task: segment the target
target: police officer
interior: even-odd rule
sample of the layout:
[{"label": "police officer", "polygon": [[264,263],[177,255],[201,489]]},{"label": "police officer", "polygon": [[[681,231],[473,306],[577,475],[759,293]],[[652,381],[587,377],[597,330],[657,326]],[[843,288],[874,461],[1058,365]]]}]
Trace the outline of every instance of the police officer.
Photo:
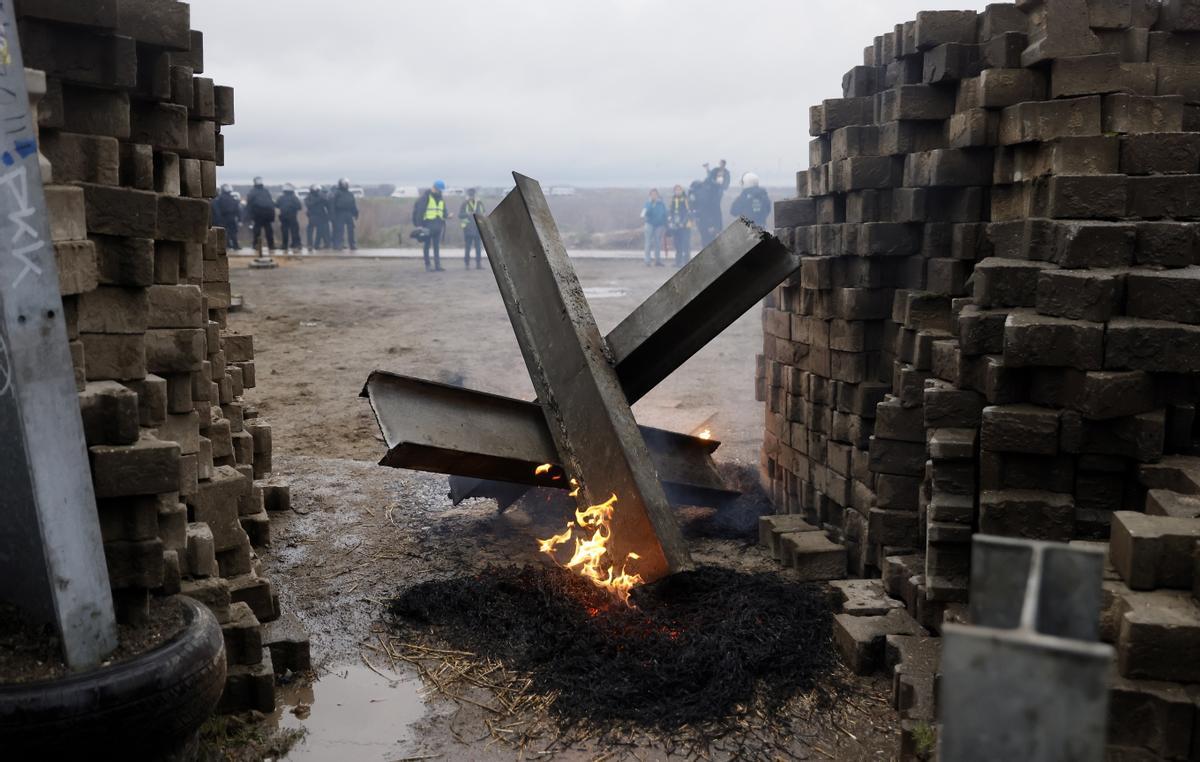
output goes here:
[{"label": "police officer", "polygon": [[[443,271],[440,262],[440,243],[445,227],[445,201],[443,195],[446,186],[443,180],[438,180],[419,197],[414,205],[412,219],[414,225],[425,228],[427,233],[423,241],[425,270]],[[430,254],[431,248],[433,253],[433,266],[431,269]]]},{"label": "police officer", "polygon": [[254,244],[256,248],[260,246],[264,232],[269,252],[274,252],[275,246],[273,231],[273,225],[276,209],[271,193],[266,189],[262,177],[255,177],[253,181],[253,187],[249,193],[246,202],[252,225]]},{"label": "police officer", "polygon": [[216,223],[225,229],[226,235],[227,247],[235,251],[241,248],[238,239],[238,232],[242,217],[241,203],[238,198],[234,195],[232,187],[228,184],[223,184],[220,193],[214,201],[213,207],[216,214]]},{"label": "police officer", "polygon": [[771,208],[771,201],[766,191],[759,186],[759,179],[756,174],[749,172],[742,176],[743,190],[732,206],[731,213],[735,216],[748,218],[761,227],[765,227]]},{"label": "police officer", "polygon": [[304,201],[307,219],[306,232],[306,243],[309,251],[330,247],[330,216],[329,203],[322,185],[312,185]]},{"label": "police officer", "polygon": [[290,183],[285,183],[281,196],[276,201],[276,206],[279,212],[282,236],[281,244],[284,252],[291,250],[298,252],[302,249],[299,228],[298,216],[303,207],[302,202],[296,194],[294,186]]},{"label": "police officer", "polygon": [[331,200],[330,204],[333,226],[333,249],[344,250],[348,242],[349,250],[356,250],[355,229],[355,222],[359,214],[355,197],[351,191],[348,178],[342,178],[338,183]]},{"label": "police officer", "polygon": [[467,192],[467,197],[461,206],[458,214],[463,231],[465,246],[464,256],[466,269],[470,269],[470,258],[472,246],[475,250],[475,259],[476,269],[481,269],[481,240],[478,227],[474,219],[474,214],[486,214],[483,203],[476,199],[477,190],[471,187]]}]

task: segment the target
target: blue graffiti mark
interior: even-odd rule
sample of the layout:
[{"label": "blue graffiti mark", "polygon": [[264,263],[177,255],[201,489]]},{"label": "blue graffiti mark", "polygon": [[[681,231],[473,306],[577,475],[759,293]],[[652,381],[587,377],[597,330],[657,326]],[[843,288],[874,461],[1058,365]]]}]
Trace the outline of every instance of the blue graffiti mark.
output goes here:
[{"label": "blue graffiti mark", "polygon": [[12,166],[15,162],[13,156],[7,151],[5,151],[0,159],[2,159],[4,166]]},{"label": "blue graffiti mark", "polygon": [[15,141],[15,148],[18,155],[22,158],[26,158],[37,153],[37,141],[27,138]]}]

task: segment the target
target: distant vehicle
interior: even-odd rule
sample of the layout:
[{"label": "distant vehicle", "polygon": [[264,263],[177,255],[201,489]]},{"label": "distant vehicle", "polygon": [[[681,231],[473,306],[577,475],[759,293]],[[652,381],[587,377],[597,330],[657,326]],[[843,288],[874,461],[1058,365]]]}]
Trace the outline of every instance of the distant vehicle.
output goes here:
[{"label": "distant vehicle", "polygon": [[549,196],[571,196],[576,194],[576,188],[569,186],[551,186],[549,190]]},{"label": "distant vehicle", "polygon": [[445,190],[444,195],[449,196],[456,196],[460,197],[465,196],[465,189],[461,187],[450,187]]},{"label": "distant vehicle", "polygon": [[414,198],[420,195],[420,189],[416,186],[398,186],[391,194],[391,198]]},{"label": "distant vehicle", "polygon": [[363,198],[366,194],[364,188],[355,186],[349,188],[350,191],[355,198]]}]

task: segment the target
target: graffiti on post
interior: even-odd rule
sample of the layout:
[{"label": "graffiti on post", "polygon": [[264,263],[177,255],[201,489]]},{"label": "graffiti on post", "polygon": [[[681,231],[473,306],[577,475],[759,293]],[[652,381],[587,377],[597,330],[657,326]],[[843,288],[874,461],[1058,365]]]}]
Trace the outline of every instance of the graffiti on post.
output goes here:
[{"label": "graffiti on post", "polygon": [[[22,264],[22,268],[9,284],[15,289],[30,272],[40,276],[42,270],[29,256],[45,247],[45,242],[34,227],[25,220],[37,214],[38,210],[29,205],[28,176],[26,166],[22,164],[0,178],[0,186],[4,186],[11,194],[11,200],[15,202],[16,208],[7,212],[7,220],[15,226],[10,242],[12,256]],[[0,199],[0,207],[10,206]]]}]

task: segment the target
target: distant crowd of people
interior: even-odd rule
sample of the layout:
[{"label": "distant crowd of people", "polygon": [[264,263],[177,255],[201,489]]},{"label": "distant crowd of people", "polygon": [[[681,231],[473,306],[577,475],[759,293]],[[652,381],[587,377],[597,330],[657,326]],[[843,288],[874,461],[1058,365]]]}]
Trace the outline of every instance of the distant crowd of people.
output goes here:
[{"label": "distant crowd of people", "polygon": [[[704,163],[706,175],[703,179],[692,182],[686,192],[682,185],[675,185],[669,202],[663,202],[657,189],[652,189],[641,213],[644,224],[644,257],[646,266],[663,266],[662,251],[668,235],[675,252],[674,266],[681,267],[691,259],[691,233],[693,228],[700,232],[701,247],[708,246],[724,228],[722,206],[723,195],[730,185],[730,175],[726,160],[722,159],[716,168]],[[761,227],[766,225],[771,209],[771,201],[755,173],[747,172],[741,178],[742,191],[731,207],[731,214],[749,219]]]},{"label": "distant crowd of people", "polygon": [[[243,222],[249,222],[253,238],[252,248],[259,249],[265,244],[268,251],[276,251],[274,225],[277,215],[280,225],[282,251],[300,252],[304,243],[310,252],[323,249],[356,250],[355,224],[360,212],[348,179],[342,178],[330,191],[321,185],[312,185],[302,200],[291,183],[285,184],[278,198],[274,198],[261,177],[256,177],[244,202],[228,183],[222,186],[219,194],[212,202],[213,225],[225,228],[227,245],[232,250],[240,250],[239,230]],[[299,215],[302,210],[306,212],[307,223],[306,236],[303,244],[300,236]]]},{"label": "distant crowd of people", "polygon": [[[355,228],[359,215],[358,202],[347,178],[340,179],[332,189],[313,184],[302,197],[291,183],[285,184],[276,199],[260,177],[256,177],[244,200],[228,183],[222,186],[212,205],[213,224],[225,228],[228,249],[239,250],[241,224],[249,224],[255,250],[277,251],[274,228],[277,218],[281,234],[280,249],[285,252],[356,249]],[[730,184],[730,173],[723,158],[715,168],[704,163],[705,178],[692,182],[688,189],[676,184],[668,203],[662,200],[657,189],[652,189],[641,213],[644,224],[644,254],[646,266],[663,266],[662,255],[667,235],[675,253],[675,267],[681,267],[691,259],[691,230],[698,230],[702,248],[712,242],[724,228],[722,199]],[[446,183],[439,179],[419,195],[412,209],[412,238],[422,243],[425,271],[443,272],[440,249],[450,219],[457,219],[464,237],[464,266],[470,270],[473,251],[475,269],[482,269],[482,243],[475,216],[488,213],[475,188],[469,188],[454,218],[447,213]],[[731,207],[731,213],[765,226],[771,210],[771,200],[754,173],[745,173],[741,179],[742,191]],[[302,242],[299,215],[304,210],[308,224]]]},{"label": "distant crowd of people", "polygon": [[[219,194],[212,202],[212,223],[225,229],[228,249],[241,249],[239,234],[242,223],[249,223],[253,239],[252,247],[259,251],[265,242],[266,250],[273,253],[276,249],[274,226],[278,217],[281,233],[280,249],[284,252],[302,252],[299,217],[302,210],[306,213],[307,227],[303,245],[311,252],[326,249],[356,251],[355,225],[359,215],[358,205],[348,179],[342,178],[330,191],[320,185],[312,185],[302,200],[291,183],[285,184],[278,198],[273,197],[261,177],[255,177],[245,200],[228,183],[222,186]],[[445,233],[447,218],[444,181],[437,180],[419,196],[413,207],[412,218],[414,229],[410,236],[422,243],[426,271],[441,271],[440,245]],[[482,244],[474,215],[487,213],[483,203],[477,199],[477,189],[470,188],[457,213],[465,241],[465,265],[469,270],[474,249],[476,269],[482,269]]]}]

